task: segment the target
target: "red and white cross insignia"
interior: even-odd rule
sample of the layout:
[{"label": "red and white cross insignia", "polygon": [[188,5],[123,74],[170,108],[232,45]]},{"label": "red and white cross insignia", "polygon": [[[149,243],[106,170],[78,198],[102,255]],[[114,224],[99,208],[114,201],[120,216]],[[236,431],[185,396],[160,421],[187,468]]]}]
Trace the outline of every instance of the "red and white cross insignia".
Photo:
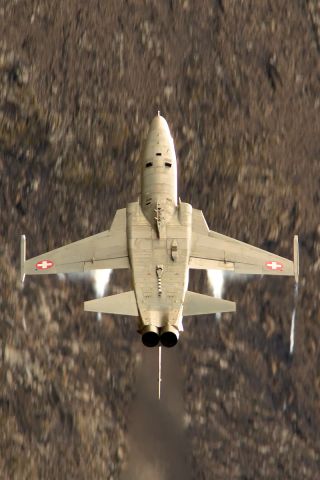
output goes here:
[{"label": "red and white cross insignia", "polygon": [[280,272],[283,268],[283,265],[280,263],[276,261],[268,261],[270,262],[266,262],[265,265],[269,270],[275,270],[273,271],[280,270]]},{"label": "red and white cross insignia", "polygon": [[39,270],[46,270],[52,268],[54,264],[51,260],[41,260],[43,261],[39,261],[36,265],[36,268]]}]

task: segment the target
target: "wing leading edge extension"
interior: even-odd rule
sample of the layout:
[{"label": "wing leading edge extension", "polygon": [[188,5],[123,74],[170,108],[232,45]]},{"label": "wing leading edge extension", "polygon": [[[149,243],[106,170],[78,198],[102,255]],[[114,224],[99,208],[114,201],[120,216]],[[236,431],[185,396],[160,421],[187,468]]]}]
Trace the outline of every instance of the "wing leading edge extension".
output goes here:
[{"label": "wing leading edge extension", "polygon": [[209,230],[207,224],[201,211],[193,209],[193,220],[192,245],[190,257],[189,268],[200,269],[216,269],[232,271],[236,273],[243,274],[280,275],[295,276],[295,280],[298,281],[299,267],[298,236],[294,236],[294,262],[283,257],[279,256],[224,235]]},{"label": "wing leading edge extension", "polygon": [[82,272],[98,269],[107,269],[130,268],[127,247],[126,224],[126,209],[120,209],[116,213],[110,229],[100,233],[75,242],[26,260],[26,242],[24,234],[21,238],[21,280],[24,280],[25,275],[33,275],[65,273]]}]

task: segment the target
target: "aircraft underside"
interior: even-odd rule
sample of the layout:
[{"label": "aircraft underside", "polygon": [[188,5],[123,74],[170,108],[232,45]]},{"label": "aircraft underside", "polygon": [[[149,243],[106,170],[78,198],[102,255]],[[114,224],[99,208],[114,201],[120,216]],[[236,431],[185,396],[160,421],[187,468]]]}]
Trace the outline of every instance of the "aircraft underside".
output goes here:
[{"label": "aircraft underside", "polygon": [[235,303],[194,292],[188,291],[189,269],[217,269],[242,274],[294,276],[297,282],[299,273],[298,238],[294,238],[294,262],[209,229],[201,210],[193,209],[190,204],[178,201],[177,192],[177,165],[173,141],[168,125],[164,118],[159,115],[152,121],[141,160],[141,194],[138,202],[129,203],[127,207],[117,210],[110,229],[27,260],[25,236],[21,237],[21,279],[30,274],[34,275],[83,272],[98,269],[109,269],[126,268],[132,271],[132,290],[115,295],[85,302],[85,311],[136,316],[138,320],[138,330],[141,334],[143,344],[152,347],[160,344],[169,347],[175,346],[183,329],[182,320],[184,316],[197,315],[235,311]]}]

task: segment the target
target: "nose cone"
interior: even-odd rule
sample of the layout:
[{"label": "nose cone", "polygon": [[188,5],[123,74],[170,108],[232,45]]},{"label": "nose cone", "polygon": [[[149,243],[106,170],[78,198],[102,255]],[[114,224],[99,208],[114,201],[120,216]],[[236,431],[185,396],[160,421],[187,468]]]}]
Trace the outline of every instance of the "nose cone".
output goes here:
[{"label": "nose cone", "polygon": [[168,214],[167,217],[172,216],[174,208],[177,204],[177,169],[174,145],[168,124],[162,115],[158,114],[151,122],[144,149],[141,159],[141,179],[142,183],[141,198],[141,204],[146,217],[153,225],[155,220],[155,208],[160,208],[159,205],[162,205],[162,218],[165,218],[165,208]]},{"label": "nose cone", "polygon": [[167,122],[163,116],[158,113],[158,115],[154,117],[150,125],[146,141],[144,155],[144,159],[150,159],[154,157],[160,161],[161,159],[157,156],[169,157],[175,159],[175,154],[173,141],[169,127]]},{"label": "nose cone", "polygon": [[154,131],[152,130],[164,131],[171,136],[168,124],[164,117],[159,114],[156,116],[155,116],[151,123],[150,127],[149,132]]}]

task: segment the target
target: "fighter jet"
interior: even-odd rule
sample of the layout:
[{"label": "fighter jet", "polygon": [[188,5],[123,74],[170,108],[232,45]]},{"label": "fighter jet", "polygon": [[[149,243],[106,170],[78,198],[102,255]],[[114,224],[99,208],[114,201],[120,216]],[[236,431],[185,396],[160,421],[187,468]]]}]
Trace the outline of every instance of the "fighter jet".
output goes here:
[{"label": "fighter jet", "polygon": [[175,346],[183,329],[183,317],[214,313],[233,312],[237,309],[235,303],[188,290],[189,269],[218,269],[239,274],[278,275],[294,276],[298,281],[299,269],[298,236],[294,237],[294,261],[290,260],[221,234],[209,229],[202,211],[194,208],[189,204],[181,201],[177,193],[177,163],[173,139],[166,120],[159,114],[152,120],[141,157],[141,193],[138,200],[128,204],[126,208],[117,210],[109,230],[97,234],[26,260],[26,236],[21,236],[21,280],[27,275],[36,275],[83,272],[99,269],[130,269],[132,276],[132,290],[118,294],[84,302],[85,311],[132,316],[137,317],[138,331],[141,335],[143,344],[148,347],[160,345],[167,347]]}]

